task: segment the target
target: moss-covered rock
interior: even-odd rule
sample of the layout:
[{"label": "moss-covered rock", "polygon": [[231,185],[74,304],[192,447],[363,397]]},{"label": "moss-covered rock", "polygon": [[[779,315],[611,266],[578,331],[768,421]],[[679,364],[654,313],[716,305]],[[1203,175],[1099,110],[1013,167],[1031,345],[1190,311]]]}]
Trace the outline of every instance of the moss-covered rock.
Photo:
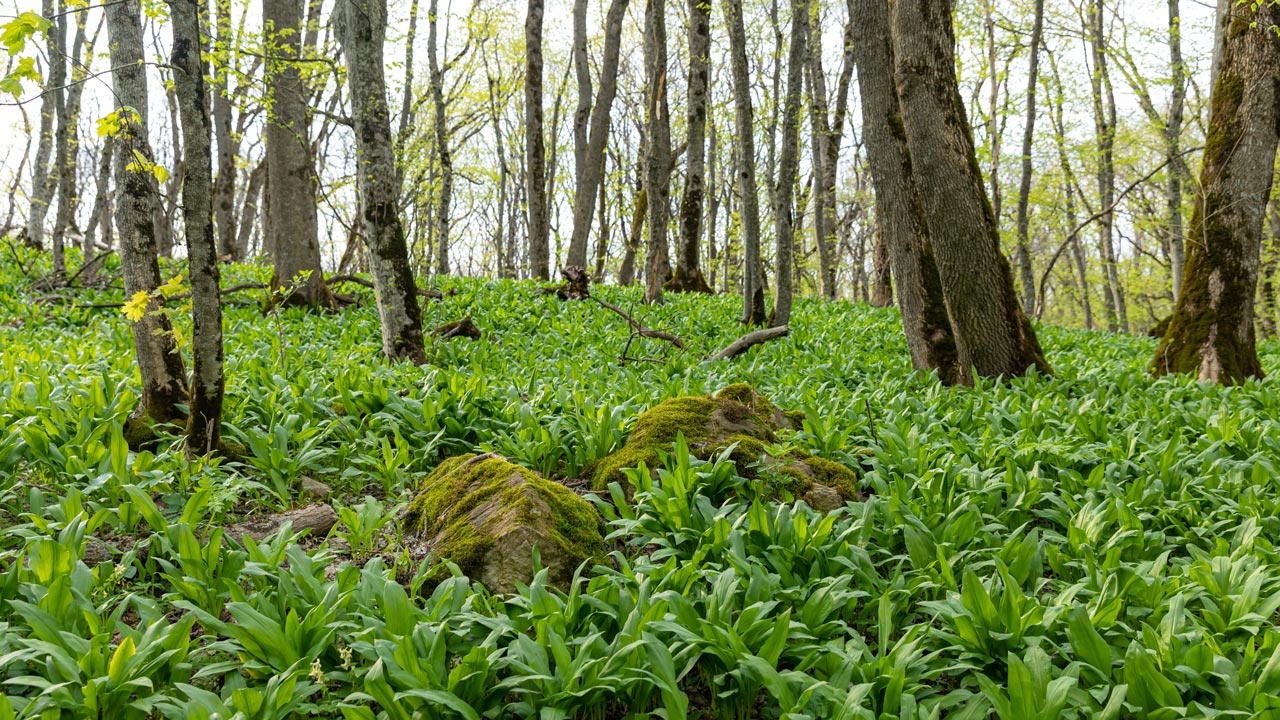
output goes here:
[{"label": "moss-covered rock", "polygon": [[[603,491],[611,482],[617,482],[630,492],[624,470],[636,467],[642,462],[652,469],[660,462],[660,453],[669,451],[679,435],[683,435],[692,455],[705,460],[717,456],[727,448],[734,447],[729,456],[744,477],[756,478],[764,467],[768,479],[794,497],[806,499],[816,509],[828,509],[861,496],[857,488],[858,474],[843,465],[795,451],[778,458],[768,455],[768,445],[778,441],[777,432],[799,428],[804,416],[793,412],[784,412],[747,384],[733,384],[713,395],[679,397],[662,402],[639,417],[624,447],[599,462],[592,472],[591,487]],[[832,505],[832,497],[841,499]]]},{"label": "moss-covered rock", "polygon": [[458,456],[445,461],[422,483],[420,491],[402,516],[402,526],[408,536],[422,538],[427,549],[440,559],[454,562],[470,577],[495,592],[514,592],[517,582],[526,583],[533,577],[532,549],[537,546],[541,561],[554,585],[567,586],[579,564],[593,558],[603,558],[606,552],[598,513],[591,505],[569,489],[493,454]]}]

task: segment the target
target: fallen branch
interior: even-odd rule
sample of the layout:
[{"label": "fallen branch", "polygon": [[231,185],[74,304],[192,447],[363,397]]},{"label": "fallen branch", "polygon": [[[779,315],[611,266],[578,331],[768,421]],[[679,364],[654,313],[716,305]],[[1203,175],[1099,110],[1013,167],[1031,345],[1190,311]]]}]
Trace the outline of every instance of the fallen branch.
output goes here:
[{"label": "fallen branch", "polygon": [[592,300],[617,314],[628,322],[638,336],[663,340],[670,343],[679,349],[686,349],[686,344],[682,339],[670,333],[646,327],[635,318],[617,306],[594,296],[587,296]]},{"label": "fallen branch", "polygon": [[482,333],[473,322],[471,316],[467,316],[462,319],[443,324],[433,329],[430,334],[446,340],[456,337],[464,337],[475,340],[482,339]]},{"label": "fallen branch", "polygon": [[787,336],[789,332],[789,325],[782,325],[752,332],[745,334],[717,353],[707,358],[707,360],[727,360],[732,359],[754,346],[776,339]]},{"label": "fallen branch", "polygon": [[[265,283],[245,283],[219,289],[220,297],[248,290],[259,290],[269,288]],[[108,303],[84,304],[74,305],[80,309],[99,309],[120,308],[124,306],[124,302],[112,302]],[[159,298],[161,303],[190,299],[190,292]],[[63,295],[50,295],[37,298],[35,302],[45,301],[57,299],[73,299],[69,296]]]}]

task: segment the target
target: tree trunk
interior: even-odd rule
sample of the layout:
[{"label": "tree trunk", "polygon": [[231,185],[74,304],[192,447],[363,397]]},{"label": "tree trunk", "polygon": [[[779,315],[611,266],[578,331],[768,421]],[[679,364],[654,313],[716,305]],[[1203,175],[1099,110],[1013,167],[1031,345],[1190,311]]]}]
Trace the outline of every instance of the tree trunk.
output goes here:
[{"label": "tree trunk", "polygon": [[998,62],[998,48],[996,40],[994,12],[994,0],[983,0],[984,25],[989,81],[989,111],[987,126],[990,160],[989,180],[990,186],[990,200],[993,210],[993,216],[998,228],[1002,212],[1002,197],[1000,181],[1001,154],[1000,101],[1000,78]]},{"label": "tree trunk", "polygon": [[1263,335],[1273,338],[1277,336],[1277,324],[1280,320],[1277,314],[1277,294],[1276,283],[1280,280],[1277,276],[1280,271],[1280,199],[1272,199],[1270,206],[1270,234],[1264,254],[1264,262],[1261,272],[1260,313]]},{"label": "tree trunk", "polygon": [[1032,156],[1035,129],[1040,49],[1042,40],[1044,16],[1044,0],[1034,0],[1034,18],[1030,43],[1025,125],[1021,153],[1021,170],[1017,210],[1017,261],[1022,287],[1024,305],[1028,314],[1035,315],[1035,283],[1031,257],[1030,236],[1030,199],[1033,169]]},{"label": "tree trunk", "polygon": [[[104,140],[99,159],[94,202],[90,212],[90,222],[85,231],[86,242],[84,262],[89,262],[97,246],[107,249],[111,248],[112,228],[110,205],[110,185],[115,146],[115,138],[107,135]],[[94,270],[90,269],[87,274],[92,275]]]},{"label": "tree trunk", "polygon": [[890,251],[888,241],[883,232],[876,232],[872,255],[871,295],[869,304],[883,308],[892,306],[894,301],[892,264],[890,258]]},{"label": "tree trunk", "polygon": [[1019,305],[1010,267],[1001,251],[995,218],[977,165],[972,133],[958,88],[954,60],[954,41],[950,0],[897,0],[893,13],[893,34],[897,83],[912,166],[934,251],[965,381],[971,369],[982,377],[1021,376],[1032,366],[1043,373],[1051,372],[1032,326]]},{"label": "tree trunk", "polygon": [[213,0],[215,15],[217,49],[212,53],[213,65],[212,114],[218,153],[217,172],[214,190],[214,207],[217,235],[218,252],[221,258],[231,261],[243,259],[238,252],[235,207],[237,169],[236,160],[239,150],[239,140],[232,132],[232,108],[230,83],[231,67],[230,49],[234,40],[231,23],[231,0]]},{"label": "tree trunk", "polygon": [[819,293],[825,299],[834,300],[837,294],[834,249],[836,242],[836,189],[838,160],[847,95],[852,75],[852,21],[845,25],[845,54],[838,92],[836,118],[829,126],[826,78],[822,60],[822,27],[819,21],[820,3],[813,3],[806,66],[809,81],[813,160],[815,175],[814,234],[819,263],[818,274]]},{"label": "tree trunk", "polygon": [[[65,98],[67,94],[67,34],[68,15],[64,14],[53,20],[46,34],[49,75],[42,103],[41,141],[38,145],[28,234],[29,241],[39,247],[43,247],[44,225],[50,205],[59,186],[66,182],[74,183],[74,178],[68,177],[67,169],[69,128]],[[54,278],[60,280],[66,277],[63,239],[59,233],[51,235],[51,256]],[[49,10],[45,17],[50,17],[56,12],[64,9],[62,3],[45,2]],[[47,174],[48,160],[51,151],[54,157],[53,172]],[[49,145],[43,135],[47,132],[49,136]]]},{"label": "tree trunk", "polygon": [[1116,121],[1116,108],[1107,66],[1107,45],[1102,0],[1093,0],[1089,10],[1089,33],[1093,63],[1092,87],[1095,122],[1099,160],[1097,178],[1099,206],[1105,211],[1099,221],[1099,245],[1104,267],[1105,283],[1104,305],[1107,315],[1109,330],[1129,332],[1126,303],[1118,272],[1116,252],[1114,246],[1114,212],[1108,209],[1114,204],[1115,188],[1114,148]]},{"label": "tree trunk", "polygon": [[[1060,167],[1064,178],[1067,233],[1077,227],[1075,187],[1077,183],[1067,152],[1067,140],[1065,124],[1065,109],[1064,88],[1053,53],[1047,51],[1054,84],[1054,100],[1050,105],[1050,115],[1054,123],[1055,141]],[[1081,302],[1086,329],[1093,330],[1096,326],[1093,315],[1087,271],[1087,260],[1078,233],[1071,241],[1071,250],[1074,266],[1081,289]],[[1042,314],[1044,308],[1037,308]]]},{"label": "tree trunk", "polygon": [[[604,54],[599,87],[594,105],[590,106],[589,76],[585,101],[589,107],[589,125],[583,130],[588,133],[582,155],[581,175],[574,195],[572,232],[566,265],[584,267],[595,199],[603,180],[603,165],[610,129],[612,106],[616,95],[622,26],[629,0],[612,0],[606,17]],[[578,115],[575,116],[575,143],[584,100],[580,86]],[[579,80],[581,84],[583,72],[579,70]],[[575,161],[579,153],[575,145]]]},{"label": "tree trunk", "polygon": [[1223,56],[1212,94],[1208,134],[1192,223],[1192,241],[1188,247],[1183,285],[1169,326],[1150,366],[1154,374],[1194,373],[1202,380],[1233,384],[1264,375],[1255,347],[1254,306],[1265,213],[1271,192],[1280,125],[1280,38],[1274,30],[1280,22],[1280,5],[1262,2],[1250,18],[1232,17],[1218,28],[1223,37]]},{"label": "tree trunk", "polygon": [[299,47],[298,39],[303,9],[301,0],[263,0],[264,26],[268,28],[271,56],[266,63],[266,92],[269,111],[266,130],[267,202],[267,243],[271,248],[273,268],[272,290],[284,289],[282,304],[334,308],[334,301],[323,280],[318,238],[317,199],[304,84],[298,69]]},{"label": "tree trunk", "polygon": [[[119,250],[125,293],[130,299],[139,293],[153,293],[160,283],[154,223],[156,197],[151,175],[139,161],[153,162],[147,135],[147,81],[145,73],[140,1],[131,0],[108,5],[105,11],[110,39],[113,89],[123,127],[115,138],[123,145],[116,154],[116,223],[119,235]],[[172,324],[155,299],[147,304],[147,314],[130,325],[142,383],[141,402],[133,417],[148,421],[167,423],[182,417],[178,406],[188,400],[184,365],[177,350]]]},{"label": "tree trunk", "polygon": [[191,281],[192,325],[192,373],[188,420],[186,433],[188,454],[205,455],[219,448],[224,389],[222,320],[217,251],[213,216],[211,123],[205,81],[205,67],[201,55],[200,0],[170,0],[173,41],[171,60],[182,128],[185,171],[182,186],[182,206]]},{"label": "tree trunk", "polygon": [[954,386],[961,378],[955,340],[947,313],[932,246],[929,241],[926,221],[915,183],[893,75],[894,57],[890,33],[890,12],[887,0],[850,0],[850,16],[854,34],[852,42],[858,70],[863,118],[863,133],[875,192],[877,219],[881,236],[887,241],[906,339],[914,367],[923,371],[936,370],[942,382]]},{"label": "tree trunk", "polygon": [[645,170],[648,200],[645,303],[663,303],[664,263],[669,264],[667,253],[667,232],[670,176],[672,163],[671,155],[669,111],[667,97],[667,58],[666,45],[665,0],[646,0],[646,34],[645,43],[647,95],[646,108],[647,143]]},{"label": "tree trunk", "polygon": [[[430,0],[428,14],[428,59],[430,67],[430,85],[434,115],[434,142],[439,175],[439,193],[434,214],[436,259],[435,267],[437,275],[449,275],[449,252],[450,219],[453,187],[453,166],[444,95],[444,72],[439,60],[437,47],[438,5],[437,0]],[[379,57],[381,57],[381,43],[379,42]],[[385,87],[385,79],[381,84]]]},{"label": "tree trunk", "polygon": [[[70,60],[71,72],[71,84],[65,91],[65,101],[60,109],[55,147],[57,169],[55,173],[58,179],[58,200],[52,237],[54,271],[56,276],[66,275],[65,255],[67,231],[75,232],[75,220],[79,198],[78,182],[79,124],[81,103],[87,71],[83,69],[82,56],[85,50],[86,35],[83,19],[77,15],[65,15],[57,21],[65,25],[69,20],[76,25]],[[87,50],[91,57],[93,51],[91,43]],[[89,257],[83,257],[82,262],[88,261]]]},{"label": "tree trunk", "polygon": [[765,318],[764,283],[760,249],[760,226],[758,193],[755,162],[754,123],[751,96],[751,80],[746,51],[746,37],[743,13],[742,0],[725,0],[730,41],[735,117],[737,172],[740,201],[739,213],[743,243],[743,289],[744,307],[742,322],[749,326],[764,324]]},{"label": "tree trunk", "polygon": [[1170,108],[1165,130],[1166,156],[1170,163],[1167,173],[1166,209],[1168,228],[1169,257],[1171,266],[1172,290],[1175,299],[1180,294],[1183,274],[1184,254],[1184,232],[1182,210],[1183,174],[1186,170],[1185,163],[1179,161],[1181,154],[1180,142],[1184,117],[1184,109],[1187,84],[1187,76],[1181,48],[1181,17],[1179,0],[1169,0],[1169,30],[1170,64],[1173,83]]},{"label": "tree trunk", "polygon": [[[604,280],[605,266],[610,240],[610,229],[608,215],[607,190],[602,181],[600,189],[598,207],[600,230],[597,237],[595,264],[592,276],[597,283]],[[601,170],[602,178],[607,176],[607,153],[602,156],[602,165]]]},{"label": "tree trunk", "polygon": [[381,326],[383,354],[390,358],[425,363],[421,313],[399,211],[401,189],[387,99],[383,52],[386,28],[386,0],[339,0],[335,10],[335,27],[346,60],[357,153],[357,175],[361,217],[369,265],[374,282]]},{"label": "tree trunk", "polygon": [[238,236],[236,242],[236,252],[239,257],[249,257],[251,241],[257,224],[259,203],[263,201],[267,172],[265,160],[258,164],[250,173],[244,194],[244,198],[238,225]]},{"label": "tree trunk", "polygon": [[700,267],[700,249],[705,193],[705,152],[710,62],[710,27],[711,5],[707,0],[688,0],[688,17],[689,66],[687,84],[688,97],[685,184],[680,204],[678,224],[677,259],[673,277],[667,284],[667,289],[679,292],[711,292]]},{"label": "tree trunk", "polygon": [[543,124],[543,59],[542,48],[543,0],[528,0],[525,29],[526,51],[525,94],[526,175],[528,214],[528,254],[533,276],[544,281],[549,279],[549,219],[546,186],[546,155]]},{"label": "tree trunk", "polygon": [[772,327],[788,326],[793,303],[793,280],[794,248],[796,232],[795,211],[795,189],[798,177],[799,161],[799,127],[801,123],[801,100],[805,54],[805,42],[808,34],[809,8],[806,0],[792,3],[792,22],[787,67],[787,87],[782,119],[782,141],[774,197],[775,256],[776,268],[774,306],[769,323]]}]

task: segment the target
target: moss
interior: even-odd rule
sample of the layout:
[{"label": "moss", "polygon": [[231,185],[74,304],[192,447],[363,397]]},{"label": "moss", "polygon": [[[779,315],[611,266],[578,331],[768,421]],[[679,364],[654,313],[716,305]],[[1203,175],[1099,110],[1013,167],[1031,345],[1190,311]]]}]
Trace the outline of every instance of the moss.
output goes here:
[{"label": "moss", "polygon": [[[483,504],[501,508],[518,521],[536,525],[551,536],[565,560],[562,567],[570,574],[585,560],[604,557],[607,552],[602,539],[600,518],[593,507],[571,490],[494,455],[465,455],[448,459],[423,481],[420,491],[402,517],[402,526],[408,534],[440,538],[442,543],[434,549],[438,557],[450,560],[471,578],[477,576],[496,538],[485,527],[477,527],[471,512]],[[541,502],[550,508],[552,522],[543,527],[536,516]],[[523,481],[511,481],[518,474]],[[552,578],[559,583],[566,578]]]},{"label": "moss", "polygon": [[122,433],[128,447],[135,452],[143,450],[154,445],[157,436],[152,423],[147,416],[128,417],[123,423]]},{"label": "moss", "polygon": [[835,489],[842,499],[849,501],[860,499],[862,495],[858,485],[859,477],[857,473],[845,466],[824,458],[812,456],[804,458],[803,462],[814,474],[814,481]]},{"label": "moss", "polygon": [[805,415],[803,411],[795,410],[788,410],[783,412],[784,416],[787,420],[790,426],[790,429],[798,430],[802,428],[805,420]]}]

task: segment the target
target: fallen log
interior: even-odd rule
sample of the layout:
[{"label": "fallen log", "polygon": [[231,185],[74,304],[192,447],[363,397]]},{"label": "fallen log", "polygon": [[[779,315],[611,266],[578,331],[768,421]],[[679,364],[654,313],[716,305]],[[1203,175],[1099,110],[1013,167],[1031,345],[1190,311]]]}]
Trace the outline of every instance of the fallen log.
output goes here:
[{"label": "fallen log", "polygon": [[337,522],[337,514],[329,504],[313,504],[301,508],[269,515],[249,518],[226,528],[226,535],[241,543],[245,537],[261,541],[280,530],[286,524],[290,524],[292,532],[308,531],[312,538],[324,538]]},{"label": "fallen log", "polygon": [[728,360],[734,358],[756,345],[789,335],[789,325],[781,325],[752,332],[745,334],[723,349],[707,358],[707,360]]},{"label": "fallen log", "polygon": [[473,322],[472,318],[469,315],[460,320],[454,321],[440,325],[432,330],[430,334],[441,339],[448,339],[456,337],[464,337],[475,340],[482,339],[482,333]]}]

